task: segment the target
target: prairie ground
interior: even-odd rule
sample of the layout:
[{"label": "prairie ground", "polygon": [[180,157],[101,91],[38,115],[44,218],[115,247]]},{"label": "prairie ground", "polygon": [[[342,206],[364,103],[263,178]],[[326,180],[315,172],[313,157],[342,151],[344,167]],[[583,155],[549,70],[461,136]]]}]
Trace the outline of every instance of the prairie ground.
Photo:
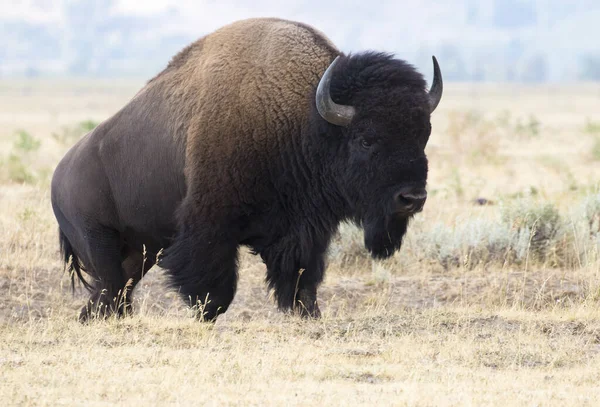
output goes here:
[{"label": "prairie ground", "polygon": [[49,202],[49,181],[54,166],[76,140],[123,105],[143,84],[135,81],[0,81],[0,400],[7,405],[105,405],[122,404],[169,405],[494,405],[600,405],[600,85],[533,86],[449,84],[433,120],[433,131],[427,150],[430,161],[429,196],[425,210],[415,218],[401,251],[385,262],[373,263],[363,250],[361,231],[344,224],[330,250],[328,273],[319,293],[323,319],[307,322],[278,312],[264,283],[265,269],[260,260],[241,249],[239,291],[230,309],[214,326],[198,323],[174,293],[164,288],[162,270],[153,268],[135,290],[135,316],[82,325],[75,318],[86,297],[80,286],[71,295],[70,282],[59,260],[56,226]]}]

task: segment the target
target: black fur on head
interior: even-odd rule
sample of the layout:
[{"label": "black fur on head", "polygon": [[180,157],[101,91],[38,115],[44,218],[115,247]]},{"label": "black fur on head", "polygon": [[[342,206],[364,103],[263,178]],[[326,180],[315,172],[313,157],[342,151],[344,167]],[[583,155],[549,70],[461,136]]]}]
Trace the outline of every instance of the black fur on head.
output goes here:
[{"label": "black fur on head", "polygon": [[[424,205],[428,165],[424,150],[431,132],[429,99],[424,78],[410,64],[383,53],[367,52],[354,55],[342,56],[333,73],[330,90],[332,100],[338,104],[354,106],[356,113],[348,126],[336,126],[316,116],[322,141],[334,151],[335,157],[330,164],[339,192],[348,206],[348,217],[364,228],[366,247],[376,259],[390,257],[400,247],[410,219]],[[406,205],[406,197],[412,198],[418,196],[415,205]]]}]

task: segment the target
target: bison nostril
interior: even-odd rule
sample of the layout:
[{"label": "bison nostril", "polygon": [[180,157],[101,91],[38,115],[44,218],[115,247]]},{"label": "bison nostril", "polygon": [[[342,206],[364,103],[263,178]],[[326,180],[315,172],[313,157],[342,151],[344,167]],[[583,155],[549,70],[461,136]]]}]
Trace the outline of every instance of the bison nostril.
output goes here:
[{"label": "bison nostril", "polygon": [[396,206],[399,211],[406,212],[414,212],[418,211],[422,209],[424,204],[427,197],[427,193],[424,189],[420,188],[410,189],[405,189],[401,190],[394,195],[394,199]]},{"label": "bison nostril", "polygon": [[411,197],[406,197],[406,196],[400,193],[397,193],[395,197],[395,201],[398,205],[405,206],[410,206],[412,203],[412,199],[409,198]]}]

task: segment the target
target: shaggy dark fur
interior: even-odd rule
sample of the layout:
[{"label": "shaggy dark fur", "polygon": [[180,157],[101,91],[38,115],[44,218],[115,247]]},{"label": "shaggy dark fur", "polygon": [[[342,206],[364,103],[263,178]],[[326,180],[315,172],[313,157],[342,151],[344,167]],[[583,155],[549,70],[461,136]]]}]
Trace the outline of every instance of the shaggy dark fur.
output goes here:
[{"label": "shaggy dark fur", "polygon": [[[426,188],[427,162],[424,149],[431,131],[429,102],[424,78],[411,66],[386,54],[370,52],[342,57],[333,74],[331,89],[334,102],[354,106],[357,113],[349,127],[334,126],[320,117],[315,106],[315,88],[323,71],[338,53],[323,35],[304,25],[280,20],[260,19],[235,24],[204,38],[183,52],[121,111],[72,148],[55,172],[51,198],[61,230],[61,243],[76,266],[82,263],[95,282],[91,300],[81,313],[84,320],[101,302],[103,315],[123,309],[120,292],[129,278],[135,284],[154,263],[154,254],[165,247],[160,266],[167,270],[172,285],[190,305],[199,305],[199,316],[209,320],[226,311],[235,294],[237,282],[237,247],[247,245],[266,262],[268,286],[274,290],[280,309],[297,308],[302,315],[318,316],[317,289],[323,279],[327,247],[341,220],[351,220],[364,227],[365,244],[375,258],[386,258],[399,249],[411,216],[423,206],[407,211],[398,210],[398,191]],[[150,253],[142,271],[142,245]],[[265,52],[247,60],[244,53]]]}]

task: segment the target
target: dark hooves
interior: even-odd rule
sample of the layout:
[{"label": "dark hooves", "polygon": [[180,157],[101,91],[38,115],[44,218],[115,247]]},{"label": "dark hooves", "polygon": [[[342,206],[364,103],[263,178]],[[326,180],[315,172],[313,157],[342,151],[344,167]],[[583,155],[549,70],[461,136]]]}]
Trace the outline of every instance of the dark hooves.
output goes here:
[{"label": "dark hooves", "polygon": [[298,304],[295,311],[301,318],[306,319],[317,319],[321,318],[321,313],[319,308],[317,304],[315,303],[313,307],[310,307],[310,309],[306,307],[302,304]]},{"label": "dark hooves", "polygon": [[321,317],[321,313],[317,301],[316,296],[316,292],[310,290],[304,289],[300,289],[297,294],[297,298],[296,298],[293,311],[301,317],[304,318],[317,319]]},{"label": "dark hooves", "polygon": [[133,310],[130,303],[123,303],[119,305],[116,312],[114,305],[104,304],[105,303],[95,304],[90,301],[86,305],[81,308],[78,320],[80,323],[85,324],[91,321],[96,320],[100,321],[105,320],[114,315],[119,318],[133,315]]}]

